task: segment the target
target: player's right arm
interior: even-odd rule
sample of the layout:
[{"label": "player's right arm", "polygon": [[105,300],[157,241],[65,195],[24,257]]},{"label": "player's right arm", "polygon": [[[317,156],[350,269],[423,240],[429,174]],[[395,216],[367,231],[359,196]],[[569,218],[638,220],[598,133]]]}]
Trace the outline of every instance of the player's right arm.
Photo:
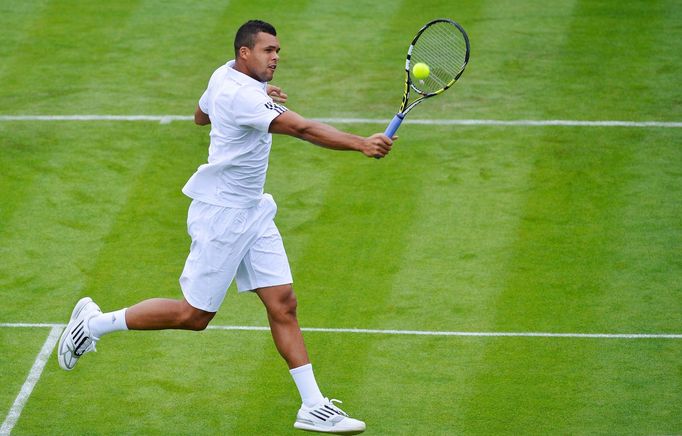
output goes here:
[{"label": "player's right arm", "polygon": [[363,137],[344,132],[324,123],[306,119],[289,109],[275,118],[271,123],[269,129],[270,133],[284,134],[298,138],[326,148],[337,150],[348,150],[359,151],[369,157],[382,158],[390,152],[393,141],[380,132],[369,137]]},{"label": "player's right arm", "polygon": [[207,125],[211,123],[210,119],[208,115],[209,114],[204,113],[198,105],[195,111],[194,118],[194,120],[195,124],[200,125]]}]

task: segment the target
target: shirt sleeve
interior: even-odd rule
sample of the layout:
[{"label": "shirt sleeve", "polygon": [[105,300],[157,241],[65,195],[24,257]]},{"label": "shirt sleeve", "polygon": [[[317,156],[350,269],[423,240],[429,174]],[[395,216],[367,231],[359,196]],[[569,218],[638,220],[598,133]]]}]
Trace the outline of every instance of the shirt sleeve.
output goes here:
[{"label": "shirt sleeve", "polygon": [[235,116],[235,121],[238,125],[251,127],[262,132],[267,132],[272,121],[281,114],[287,111],[287,108],[276,103],[264,93],[253,87],[244,87],[237,92],[233,101],[233,109]]},{"label": "shirt sleeve", "polygon": [[199,99],[198,105],[202,112],[208,115],[211,108],[210,100],[215,94],[214,88],[224,74],[224,69],[227,67],[223,66],[214,71],[209,80],[206,89]]},{"label": "shirt sleeve", "polygon": [[203,113],[208,114],[208,88],[202,95],[198,103],[199,107]]}]

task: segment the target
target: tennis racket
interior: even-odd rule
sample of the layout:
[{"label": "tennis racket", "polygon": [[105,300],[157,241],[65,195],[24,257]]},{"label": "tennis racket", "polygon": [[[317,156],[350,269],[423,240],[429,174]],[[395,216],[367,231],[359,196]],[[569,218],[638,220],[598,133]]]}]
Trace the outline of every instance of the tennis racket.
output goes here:
[{"label": "tennis racket", "polygon": [[[398,129],[408,112],[426,99],[440,94],[452,86],[462,75],[469,59],[470,45],[468,37],[464,29],[457,23],[449,19],[437,19],[428,23],[421,28],[413,39],[407,53],[405,68],[406,75],[403,97],[399,112],[395,115],[385,131],[385,135],[391,138]],[[422,71],[413,71],[414,66],[418,64],[426,64],[428,77],[423,77],[424,71],[424,66],[420,65]],[[411,90],[418,94],[419,98],[408,105]]]}]

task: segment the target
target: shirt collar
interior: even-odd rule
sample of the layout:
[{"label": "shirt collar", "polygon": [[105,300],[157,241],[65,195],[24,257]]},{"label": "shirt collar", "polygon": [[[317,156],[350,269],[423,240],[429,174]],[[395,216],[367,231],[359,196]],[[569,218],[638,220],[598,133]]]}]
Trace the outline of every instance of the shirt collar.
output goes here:
[{"label": "shirt collar", "polygon": [[247,75],[242,73],[234,68],[235,60],[229,60],[226,65],[228,68],[228,74],[239,81],[240,83],[249,85],[256,86],[265,90],[268,82],[261,82]]}]

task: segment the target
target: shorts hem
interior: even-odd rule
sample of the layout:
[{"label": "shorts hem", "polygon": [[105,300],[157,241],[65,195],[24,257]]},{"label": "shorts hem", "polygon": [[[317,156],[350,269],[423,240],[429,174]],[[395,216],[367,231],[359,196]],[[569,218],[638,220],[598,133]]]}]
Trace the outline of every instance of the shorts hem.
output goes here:
[{"label": "shorts hem", "polygon": [[293,281],[292,280],[288,280],[288,281],[273,283],[260,283],[249,289],[242,289],[242,288],[238,286],[238,293],[254,292],[258,289],[269,287],[292,285]]},{"label": "shorts hem", "polygon": [[209,307],[208,305],[204,305],[197,302],[189,293],[184,291],[184,288],[183,290],[183,295],[188,304],[194,308],[200,310],[211,313],[217,313],[219,308],[220,307]]}]

